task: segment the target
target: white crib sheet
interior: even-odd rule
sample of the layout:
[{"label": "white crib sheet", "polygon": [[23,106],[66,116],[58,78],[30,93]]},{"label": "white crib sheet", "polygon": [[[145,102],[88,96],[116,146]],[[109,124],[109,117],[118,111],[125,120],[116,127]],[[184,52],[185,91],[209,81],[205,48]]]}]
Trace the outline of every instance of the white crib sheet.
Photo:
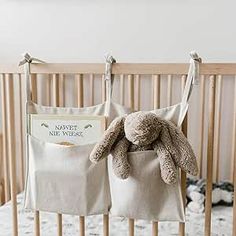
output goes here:
[{"label": "white crib sheet", "polygon": [[[232,231],[232,207],[214,207],[212,215],[213,218],[212,235],[221,235],[230,236]],[[33,213],[31,211],[23,209],[23,195],[22,193],[17,196],[19,218],[19,235],[33,235],[34,223]],[[189,235],[197,235],[201,236],[204,235],[204,214],[194,214],[187,210],[186,219],[186,232]],[[0,207],[0,236],[12,236],[11,225],[11,203],[9,202]],[[43,212],[41,215],[41,235],[46,236],[55,236],[57,231],[56,214]],[[128,235],[128,224],[126,219],[118,217],[111,217],[110,222],[110,236],[121,236]],[[86,235],[91,236],[97,236],[102,235],[102,216],[91,216],[86,218]],[[78,235],[78,217],[75,216],[63,215],[63,236],[69,236]],[[164,222],[159,223],[159,235],[161,236],[178,235],[178,223]],[[135,222],[135,235],[140,236],[146,236],[151,235],[151,226],[150,222],[140,220]]]}]

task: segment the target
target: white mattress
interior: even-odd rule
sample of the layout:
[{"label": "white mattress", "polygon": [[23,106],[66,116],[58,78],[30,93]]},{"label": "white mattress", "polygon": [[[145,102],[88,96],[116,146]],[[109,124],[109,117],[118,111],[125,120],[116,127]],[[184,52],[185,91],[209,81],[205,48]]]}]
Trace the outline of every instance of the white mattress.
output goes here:
[{"label": "white mattress", "polygon": [[[221,235],[228,236],[232,235],[232,207],[214,207],[212,215],[213,222],[212,229],[212,235]],[[17,198],[18,203],[19,235],[33,235],[34,225],[33,213],[23,209],[23,194],[19,194]],[[186,225],[186,234],[192,236],[198,235],[200,236],[204,235],[204,214],[194,214],[187,210],[186,217],[187,220]],[[0,236],[12,236],[11,215],[11,203],[9,202],[0,208]],[[57,235],[56,215],[52,213],[41,213],[41,236],[53,236]],[[118,217],[110,217],[110,236],[122,236],[127,235],[128,223],[126,219]],[[78,235],[79,224],[78,223],[78,217],[73,216],[63,215],[63,236],[71,236]],[[97,236],[102,234],[102,216],[94,216],[90,217],[86,217],[86,235]],[[159,223],[159,235],[162,236],[178,235],[178,223],[164,222]],[[151,235],[151,226],[150,222],[139,220],[135,222],[135,235],[140,236],[146,236]]]}]

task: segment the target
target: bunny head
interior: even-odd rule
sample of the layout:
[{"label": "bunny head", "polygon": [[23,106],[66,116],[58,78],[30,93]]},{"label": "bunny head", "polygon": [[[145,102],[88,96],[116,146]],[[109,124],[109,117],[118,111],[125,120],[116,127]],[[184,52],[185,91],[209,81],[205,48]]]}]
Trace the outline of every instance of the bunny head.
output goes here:
[{"label": "bunny head", "polygon": [[125,137],[132,143],[139,146],[146,146],[150,144],[157,139],[160,133],[161,129],[162,126],[161,121],[154,113],[149,112],[145,112],[139,111],[140,112],[135,112],[128,115],[125,120],[124,123],[124,127]]}]

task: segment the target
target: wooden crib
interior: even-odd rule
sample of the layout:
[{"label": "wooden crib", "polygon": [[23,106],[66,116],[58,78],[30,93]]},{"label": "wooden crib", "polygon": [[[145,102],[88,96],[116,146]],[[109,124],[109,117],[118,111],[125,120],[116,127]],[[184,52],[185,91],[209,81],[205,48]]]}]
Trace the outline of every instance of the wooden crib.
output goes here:
[{"label": "wooden crib", "polygon": [[[199,106],[199,113],[195,114],[199,121],[199,138],[196,145],[200,170],[199,177],[206,177],[207,181],[206,194],[205,227],[205,236],[211,236],[212,182],[220,180],[219,172],[221,167],[220,162],[220,132],[222,113],[222,84],[228,75],[234,84],[233,93],[234,98],[231,106],[233,107],[232,130],[230,148],[231,155],[226,156],[231,162],[230,179],[234,184],[234,191],[236,194],[236,147],[236,64],[222,63],[203,63],[200,67],[201,76],[198,87],[197,99],[190,106]],[[12,228],[14,236],[18,235],[18,222],[16,194],[24,189],[25,164],[24,155],[25,150],[24,143],[25,128],[24,120],[25,83],[23,69],[15,65],[0,65],[1,96],[2,148],[0,159],[1,167],[0,194],[4,202],[12,200]],[[104,64],[32,64],[31,68],[32,100],[44,105],[63,106],[75,106],[79,107],[96,104],[106,99],[106,89],[104,79]],[[112,72],[115,76],[115,84],[114,91],[120,104],[126,104],[134,110],[143,109],[142,101],[146,96],[150,96],[147,109],[158,108],[164,104],[169,105],[173,103],[173,94],[178,94],[179,99],[184,86],[189,64],[145,64],[117,63],[112,67]],[[190,113],[185,119],[182,127],[184,134],[188,135],[188,127],[192,128]],[[109,216],[103,215],[103,228],[104,236],[109,235]],[[35,235],[40,235],[40,213],[35,211]],[[85,236],[85,217],[80,216],[78,222],[81,236]],[[181,172],[181,185],[184,197],[186,194],[186,174]],[[233,230],[232,235],[236,235],[236,204],[234,200],[233,221]],[[135,235],[134,229],[135,220],[129,218],[129,236]],[[62,215],[58,213],[58,236],[62,235]],[[152,236],[158,236],[158,222],[152,222]],[[73,92],[67,95],[65,87],[68,79],[72,84]],[[179,235],[185,235],[185,223],[179,223]],[[148,88],[144,86],[146,80],[151,81]],[[44,84],[40,89],[40,83]],[[42,96],[42,90],[46,97]],[[206,163],[206,171],[203,170]]]}]

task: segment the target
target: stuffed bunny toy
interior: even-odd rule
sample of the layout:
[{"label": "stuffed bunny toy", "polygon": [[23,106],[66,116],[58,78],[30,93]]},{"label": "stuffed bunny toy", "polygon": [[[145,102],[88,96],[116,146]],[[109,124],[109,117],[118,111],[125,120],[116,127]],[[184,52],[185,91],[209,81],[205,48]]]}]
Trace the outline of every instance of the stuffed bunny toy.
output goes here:
[{"label": "stuffed bunny toy", "polygon": [[116,176],[122,179],[128,178],[132,167],[130,166],[127,153],[130,152],[150,150],[154,150],[156,153],[160,163],[161,176],[164,182],[168,184],[174,184],[177,180],[177,167],[179,167],[186,172],[192,175],[196,175],[198,171],[196,158],[190,145],[186,138],[179,128],[169,121],[164,120],[160,118],[154,113],[141,111],[132,113],[123,117],[118,117],[113,121],[105,132],[103,137],[95,146],[90,155],[90,160],[95,163],[111,154],[113,158],[112,165],[113,170]]}]

